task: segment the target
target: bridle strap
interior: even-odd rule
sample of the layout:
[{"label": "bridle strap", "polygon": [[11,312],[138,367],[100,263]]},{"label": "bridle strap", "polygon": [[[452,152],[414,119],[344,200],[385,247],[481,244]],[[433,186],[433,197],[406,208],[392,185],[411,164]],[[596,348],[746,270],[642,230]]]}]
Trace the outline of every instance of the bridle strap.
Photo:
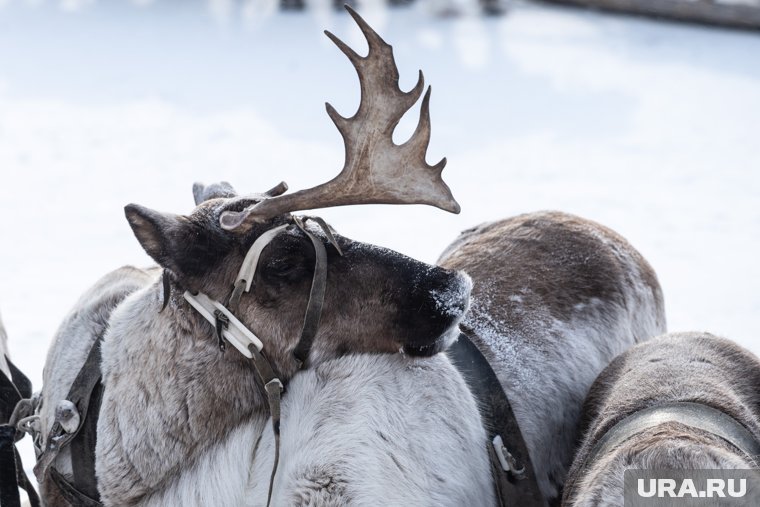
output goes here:
[{"label": "bridle strap", "polygon": [[[252,359],[256,373],[264,386],[269,406],[275,443],[275,455],[267,498],[267,507],[271,504],[274,481],[279,463],[280,445],[281,399],[284,387],[268,360],[263,354],[263,343],[233,315],[239,305],[240,299],[244,293],[250,291],[260,256],[266,246],[279,234],[287,228],[288,223],[269,230],[256,239],[246,255],[240,269],[226,307],[201,293],[194,295],[185,290],[184,297],[196,310],[214,326],[221,346],[224,344],[223,338],[231,342],[244,355]],[[292,221],[311,241],[315,251],[315,264],[314,273],[300,338],[296,345],[293,354],[299,370],[306,361],[318,330],[324,303],[327,275],[327,253],[324,245],[318,237],[306,229],[304,222],[313,219],[324,231],[328,240],[342,256],[342,252],[329,227],[321,218],[309,217],[303,219],[293,216]],[[248,344],[246,351],[241,346],[246,340]]]},{"label": "bridle strap", "polygon": [[273,490],[273,485],[279,462],[280,434],[281,404],[281,397],[283,389],[283,384],[277,376],[272,368],[270,363],[254,345],[249,345],[249,350],[251,353],[255,369],[266,391],[272,422],[272,427],[275,440],[275,456],[270,479],[267,500],[267,507],[269,507]]},{"label": "bridle strap", "polygon": [[164,269],[162,275],[163,300],[162,306],[158,313],[161,313],[166,308],[170,300],[171,290],[171,281],[169,273],[167,269]]},{"label": "bridle strap", "polygon": [[[307,359],[319,326],[325,296],[327,269],[327,254],[324,246],[318,238],[306,229],[303,221],[297,217],[293,217],[294,223],[312,242],[316,257],[314,274],[300,339],[294,351],[294,357],[298,364],[299,369],[303,366]],[[283,384],[275,375],[269,363],[255,347],[250,347],[253,357],[255,368],[265,388],[270,409],[273,433],[275,441],[275,454],[267,497],[267,507],[270,506],[275,478],[279,463],[280,445],[281,399]],[[317,222],[325,231],[331,243],[335,244],[338,251],[342,254],[327,225],[320,218]],[[235,298],[235,292],[244,292],[238,288],[243,285],[237,282],[232,297]]]},{"label": "bridle strap", "polygon": [[266,231],[259,236],[248,251],[242,263],[236,280],[236,284],[241,280],[245,282],[245,287],[244,292],[250,291],[260,256],[265,247],[278,235],[287,228],[290,224],[284,224]]},{"label": "bridle strap", "polygon": [[330,226],[320,217],[314,216],[306,217],[306,220],[311,220],[317,223],[322,229],[326,236],[328,240],[334,247],[341,256],[343,255],[342,249],[340,247],[335,237]]},{"label": "bridle strap", "polygon": [[[327,256],[325,248],[321,240],[307,230],[303,222],[297,217],[293,217],[295,223],[301,231],[305,233],[314,246],[316,258],[314,274],[300,339],[295,348],[293,354],[298,364],[299,370],[307,359],[315,337],[318,330],[323,308],[326,288],[327,270]],[[329,233],[329,227],[318,221],[325,231]]]},{"label": "bridle strap", "polygon": [[246,255],[242,263],[237,276],[232,293],[229,298],[227,306],[233,312],[237,311],[241,297],[245,292],[249,292],[254,278],[260,256],[266,246],[278,235],[288,227],[288,223],[269,230],[263,233],[256,239]]}]

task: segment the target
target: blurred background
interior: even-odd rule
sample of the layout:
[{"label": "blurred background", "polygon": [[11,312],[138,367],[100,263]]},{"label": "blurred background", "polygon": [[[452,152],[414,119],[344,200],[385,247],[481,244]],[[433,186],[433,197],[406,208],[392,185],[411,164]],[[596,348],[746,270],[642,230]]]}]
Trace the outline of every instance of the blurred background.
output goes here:
[{"label": "blurred background", "polygon": [[[444,177],[463,207],[460,216],[421,206],[370,206],[320,211],[341,234],[395,249],[431,263],[459,231],[480,222],[540,209],[559,209],[596,220],[622,233],[655,267],[665,292],[670,330],[705,330],[731,337],[760,355],[760,35],[755,32],[638,18],[545,3],[457,0],[396,0],[396,5],[367,0],[352,4],[394,48],[404,90],[412,87],[420,67],[433,88],[431,107],[433,130],[428,162],[449,158]],[[12,358],[39,389],[47,345],[79,294],[104,273],[123,264],[149,265],[123,216],[123,205],[134,202],[165,211],[188,212],[192,209],[191,183],[228,180],[242,193],[262,191],[285,179],[294,190],[328,180],[342,168],[342,140],[324,111],[325,100],[349,117],[359,102],[358,80],[349,62],[321,32],[327,28],[362,52],[367,47],[353,21],[330,0],[185,0],[0,0],[0,310],[9,335]],[[395,131],[400,143],[412,133],[417,120],[417,106]]]}]

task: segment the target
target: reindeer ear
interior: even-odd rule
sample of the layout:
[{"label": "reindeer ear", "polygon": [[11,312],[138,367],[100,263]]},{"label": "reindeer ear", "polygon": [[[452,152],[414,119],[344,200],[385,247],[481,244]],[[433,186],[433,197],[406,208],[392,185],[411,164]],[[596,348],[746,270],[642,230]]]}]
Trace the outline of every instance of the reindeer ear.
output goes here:
[{"label": "reindeer ear", "polygon": [[174,238],[179,234],[181,223],[181,217],[175,214],[159,212],[136,204],[129,204],[124,208],[126,217],[136,237],[146,252],[161,266],[177,272],[177,267],[174,262],[173,247],[176,243]]},{"label": "reindeer ear", "polygon": [[225,181],[220,182],[207,185],[196,181],[193,185],[193,195],[196,206],[208,200],[216,198],[224,198],[237,196],[237,193],[230,183]]}]

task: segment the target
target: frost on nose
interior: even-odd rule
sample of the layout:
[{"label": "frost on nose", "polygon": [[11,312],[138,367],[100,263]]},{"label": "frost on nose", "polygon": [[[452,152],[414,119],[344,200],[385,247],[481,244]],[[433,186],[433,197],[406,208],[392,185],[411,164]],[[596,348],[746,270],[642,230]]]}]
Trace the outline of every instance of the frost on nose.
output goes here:
[{"label": "frost on nose", "polygon": [[465,314],[469,307],[470,295],[472,287],[472,279],[462,271],[454,273],[454,280],[446,286],[442,288],[430,289],[430,295],[437,311],[443,315],[453,318],[459,319]]},{"label": "frost on nose", "polygon": [[469,306],[472,283],[469,277],[461,272],[451,271],[437,266],[427,270],[426,276],[420,280],[417,298],[410,301],[415,304],[409,308],[406,313],[409,332],[409,338],[405,345],[404,350],[413,355],[429,356],[446,349],[458,335],[460,323]]}]

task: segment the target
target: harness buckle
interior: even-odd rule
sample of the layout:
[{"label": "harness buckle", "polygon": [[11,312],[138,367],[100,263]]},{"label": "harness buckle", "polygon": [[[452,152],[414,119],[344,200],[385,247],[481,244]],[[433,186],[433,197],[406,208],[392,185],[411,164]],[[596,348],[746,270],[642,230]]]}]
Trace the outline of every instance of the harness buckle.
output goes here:
[{"label": "harness buckle", "polygon": [[509,451],[505,445],[500,435],[496,435],[492,442],[493,447],[499,462],[503,470],[513,475],[517,479],[523,479],[526,470],[525,466],[520,464],[517,460]]},{"label": "harness buckle", "polygon": [[277,392],[282,393],[284,390],[284,386],[279,378],[274,378],[265,384],[265,389],[267,393],[275,393]]},{"label": "harness buckle", "polygon": [[75,404],[68,400],[60,400],[56,406],[55,411],[55,417],[54,421],[60,424],[64,432],[71,435],[79,429],[81,421],[81,416]]},{"label": "harness buckle", "polygon": [[223,337],[223,331],[227,329],[229,326],[230,319],[220,310],[218,309],[214,311],[215,323],[215,327],[218,340],[219,348],[223,353],[226,349],[226,345],[225,341]]}]

